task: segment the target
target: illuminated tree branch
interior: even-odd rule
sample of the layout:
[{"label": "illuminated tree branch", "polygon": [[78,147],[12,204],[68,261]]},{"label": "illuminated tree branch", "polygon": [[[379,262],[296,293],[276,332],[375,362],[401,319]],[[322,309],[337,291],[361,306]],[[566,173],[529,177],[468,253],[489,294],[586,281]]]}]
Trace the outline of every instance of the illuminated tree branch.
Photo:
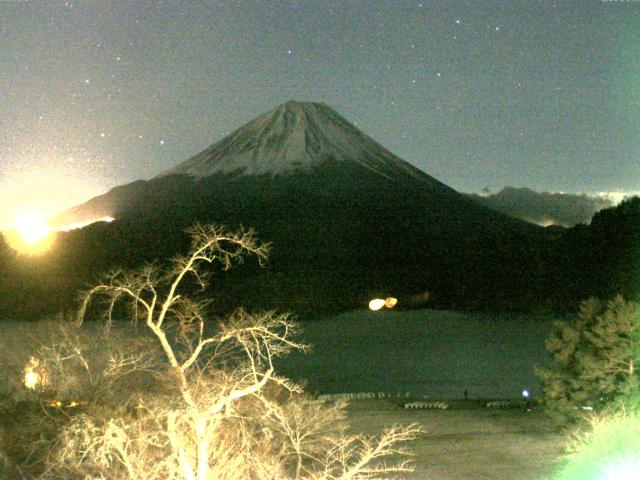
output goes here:
[{"label": "illuminated tree branch", "polygon": [[[79,323],[83,322],[94,299],[103,298],[107,303],[103,312],[107,325],[111,325],[118,305],[129,306],[133,321],[141,320],[160,346],[169,367],[163,381],[169,389],[165,398],[139,399],[135,412],[97,424],[90,418],[79,418],[59,452],[57,472],[74,472],[93,478],[193,480],[232,479],[350,480],[382,478],[385,474],[410,471],[407,461],[387,465],[381,460],[391,455],[404,455],[405,450],[394,447],[396,443],[414,439],[420,430],[416,425],[393,428],[374,438],[344,435],[342,404],[331,407],[301,397],[301,387],[275,374],[274,359],[295,350],[307,350],[307,346],[295,339],[300,330],[290,316],[271,311],[255,314],[239,309],[228,318],[215,324],[207,320],[208,301],[189,298],[184,283],[188,277],[202,289],[206,288],[208,277],[204,267],[217,263],[225,270],[252,254],[261,263],[266,260],[269,246],[258,243],[252,230],[229,233],[220,227],[197,225],[188,230],[193,239],[189,254],[173,260],[165,271],[155,264],[131,272],[115,271],[84,295],[78,317]],[[132,366],[124,357],[119,365],[126,369]]]}]

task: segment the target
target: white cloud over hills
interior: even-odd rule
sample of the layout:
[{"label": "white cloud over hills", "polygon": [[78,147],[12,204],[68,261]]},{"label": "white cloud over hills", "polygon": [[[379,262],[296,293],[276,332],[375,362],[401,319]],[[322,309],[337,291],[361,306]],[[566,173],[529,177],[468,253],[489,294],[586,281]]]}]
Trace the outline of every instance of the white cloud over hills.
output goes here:
[{"label": "white cloud over hills", "polygon": [[625,199],[635,196],[640,196],[640,192],[628,192],[618,191],[598,192],[592,195],[586,194],[574,194],[559,192],[537,192],[528,188],[506,187],[497,193],[484,195],[472,194],[467,195],[483,204],[514,217],[544,226],[556,225],[570,227],[580,223],[588,224],[595,213],[605,208],[615,206]]}]

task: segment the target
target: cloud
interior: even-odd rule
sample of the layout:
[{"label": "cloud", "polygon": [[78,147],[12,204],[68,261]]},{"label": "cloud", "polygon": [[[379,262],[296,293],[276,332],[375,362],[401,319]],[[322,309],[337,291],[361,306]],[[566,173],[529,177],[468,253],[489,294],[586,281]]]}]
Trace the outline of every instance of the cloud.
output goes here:
[{"label": "cloud", "polygon": [[597,192],[596,195],[597,197],[607,199],[611,201],[616,205],[628,198],[636,196],[640,197],[640,191],[608,191],[606,192]]},{"label": "cloud", "polygon": [[594,195],[545,192],[537,192],[527,188],[506,187],[497,193],[488,195],[468,194],[468,196],[485,205],[514,217],[544,226],[555,225],[570,227],[579,223],[589,224],[595,212],[613,206],[627,196],[633,195],[622,192],[605,192]]}]

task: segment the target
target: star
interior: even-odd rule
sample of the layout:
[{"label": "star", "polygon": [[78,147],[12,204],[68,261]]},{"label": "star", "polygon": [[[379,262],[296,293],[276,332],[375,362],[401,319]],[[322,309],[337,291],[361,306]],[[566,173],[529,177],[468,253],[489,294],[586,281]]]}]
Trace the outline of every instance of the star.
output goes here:
[{"label": "star", "polygon": [[[247,16],[237,17],[230,1],[202,2],[204,6],[186,10],[166,1],[154,2],[153,15],[136,8],[122,9],[114,1],[96,9],[75,0],[61,0],[57,7],[15,10],[3,25],[15,40],[28,27],[30,42],[12,42],[16,53],[5,59],[12,94],[0,99],[0,107],[8,107],[16,121],[0,121],[0,158],[46,157],[29,152],[56,140],[84,165],[86,149],[92,155],[92,168],[107,159],[106,143],[118,148],[114,170],[122,168],[122,178],[115,179],[110,172],[104,174],[105,183],[151,177],[217,139],[225,127],[207,132],[214,119],[233,128],[290,98],[321,101],[370,129],[379,143],[392,143],[396,133],[404,146],[399,155],[422,163],[425,141],[411,134],[402,142],[403,121],[434,118],[429,134],[441,136],[444,158],[459,152],[458,139],[438,123],[468,111],[487,113],[517,101],[518,109],[506,109],[499,129],[476,141],[472,156],[481,158],[498,143],[504,152],[513,147],[508,138],[520,140],[520,120],[535,132],[546,132],[560,109],[568,126],[577,117],[590,127],[598,121],[582,113],[597,106],[619,112],[612,121],[617,127],[640,106],[640,93],[627,88],[607,96],[605,72],[612,71],[633,52],[625,42],[619,9],[595,9],[580,5],[564,8],[559,0],[551,0],[549,8],[523,4],[516,11],[466,2],[464,10],[453,2],[376,2],[372,11],[360,11],[355,2],[284,2],[276,8],[263,1],[247,2]],[[539,149],[540,161],[553,161],[557,149],[551,142],[564,142],[574,162],[593,160],[615,144],[615,134],[602,135],[602,148],[590,152],[584,145],[585,128],[554,131],[543,146],[526,145],[527,150]],[[483,128],[483,114],[458,119],[463,133]],[[621,163],[635,156],[633,139],[619,143]],[[473,189],[473,181],[456,171],[450,177],[454,187]],[[633,69],[616,69],[616,81],[629,86]],[[173,35],[158,34],[166,20],[178,18]],[[580,50],[592,49],[600,74],[588,75],[594,68]],[[303,18],[308,38],[297,28],[285,28],[294,18]],[[572,102],[583,98],[580,109],[560,108],[556,101]],[[540,42],[534,34],[515,35],[517,31],[545,32],[549,41]],[[386,128],[386,110],[396,116],[397,128]],[[159,146],[157,159],[144,163],[148,149]],[[181,140],[171,144],[159,135],[165,130]],[[449,86],[459,84],[474,95],[462,95]],[[260,32],[265,41],[255,43],[250,32]],[[95,12],[89,26],[79,20]],[[166,68],[165,59],[174,61],[174,72]],[[495,48],[507,36],[511,43]],[[73,41],[73,55],[64,46]],[[233,78],[234,88],[224,88]],[[233,92],[244,92],[240,101]],[[531,150],[516,153],[531,156]],[[626,174],[636,168],[626,165]],[[590,33],[579,27],[588,24]],[[537,81],[528,80],[533,71]],[[128,130],[129,121],[137,127]]]}]

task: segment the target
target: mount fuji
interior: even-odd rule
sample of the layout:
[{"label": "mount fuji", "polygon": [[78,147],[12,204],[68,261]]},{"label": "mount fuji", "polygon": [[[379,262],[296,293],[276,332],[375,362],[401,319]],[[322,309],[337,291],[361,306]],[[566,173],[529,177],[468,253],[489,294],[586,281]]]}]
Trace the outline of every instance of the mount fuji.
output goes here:
[{"label": "mount fuji", "polygon": [[[400,205],[395,204],[399,199],[424,210],[414,218],[405,218],[401,215],[406,209],[396,210],[397,218],[424,224],[424,218],[436,216],[449,227],[454,223],[467,233],[477,228],[484,232],[497,229],[532,233],[537,227],[481,206],[398,157],[358,129],[325,104],[289,101],[258,117],[191,158],[147,181],[138,181],[119,187],[65,212],[54,219],[53,223],[58,226],[85,222],[90,218],[112,217],[121,218],[151,210],[168,209],[179,212],[180,208],[211,207],[205,200],[223,193],[235,198],[232,203],[244,204],[241,193],[263,194],[273,205],[272,196],[294,192],[303,194],[291,203],[300,204],[308,196],[362,200],[364,196],[370,206],[384,207],[383,211],[392,212]],[[177,191],[189,198],[190,203],[175,197]],[[443,230],[442,225],[428,225],[431,230]],[[312,203],[319,199],[307,198]]]},{"label": "mount fuji", "polygon": [[400,175],[408,176],[435,186],[438,182],[394,155],[354,126],[325,104],[290,101],[254,119],[219,142],[214,144],[197,155],[160,175],[183,174],[203,178],[218,173],[241,173],[245,175],[285,175],[297,172],[310,172],[327,162],[355,165],[391,180]]},{"label": "mount fuji", "polygon": [[245,265],[224,279],[225,301],[239,301],[300,311],[341,310],[364,304],[372,295],[393,295],[405,298],[430,297],[431,306],[456,307],[460,306],[510,308],[519,301],[513,291],[532,281],[528,273],[536,243],[544,236],[542,228],[494,211],[459,193],[391,153],[325,104],[289,101],[260,116],[198,154],[151,179],[123,185],[59,215],[52,222],[61,226],[107,216],[116,218],[111,224],[96,224],[66,234],[58,247],[65,250],[66,268],[80,269],[82,279],[115,265],[129,266],[173,255],[189,246],[184,229],[197,221],[256,228],[259,238],[274,243],[269,266],[265,271]]}]

